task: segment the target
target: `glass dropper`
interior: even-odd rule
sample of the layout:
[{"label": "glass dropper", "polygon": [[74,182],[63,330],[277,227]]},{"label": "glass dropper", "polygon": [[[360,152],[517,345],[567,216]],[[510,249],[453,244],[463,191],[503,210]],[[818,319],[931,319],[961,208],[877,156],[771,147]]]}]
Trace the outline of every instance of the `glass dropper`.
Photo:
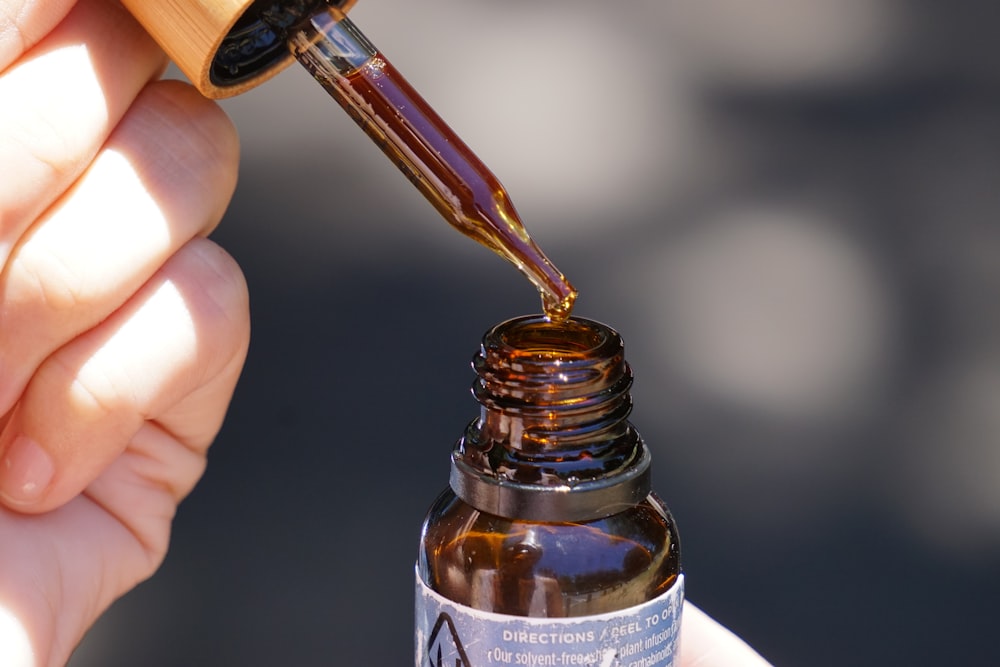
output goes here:
[{"label": "glass dropper", "polygon": [[340,9],[322,3],[312,15],[287,30],[288,47],[295,57],[454,227],[511,262],[538,288],[546,316],[556,322],[568,318],[578,293],[531,239],[499,180],[445,123]]}]

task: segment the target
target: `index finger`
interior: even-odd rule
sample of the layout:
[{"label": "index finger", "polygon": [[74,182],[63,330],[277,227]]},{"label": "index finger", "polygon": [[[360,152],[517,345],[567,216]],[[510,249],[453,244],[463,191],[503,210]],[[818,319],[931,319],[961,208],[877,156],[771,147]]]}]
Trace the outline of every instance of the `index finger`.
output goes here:
[{"label": "index finger", "polygon": [[[8,255],[28,226],[76,180],[103,144],[142,88],[165,68],[165,55],[115,0],[80,0],[49,34],[0,75],[0,271]],[[17,31],[8,16],[7,43]]]}]

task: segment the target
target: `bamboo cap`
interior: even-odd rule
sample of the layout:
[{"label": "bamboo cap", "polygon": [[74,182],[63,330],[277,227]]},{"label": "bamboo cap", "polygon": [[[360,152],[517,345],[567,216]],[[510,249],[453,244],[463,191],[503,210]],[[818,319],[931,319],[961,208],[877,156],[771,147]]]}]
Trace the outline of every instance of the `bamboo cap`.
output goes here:
[{"label": "bamboo cap", "polygon": [[345,11],[357,0],[336,0],[326,3],[321,0],[160,0],[122,0],[123,4],[159,44],[202,94],[211,98],[231,97],[265,82],[293,61],[281,37],[259,18],[263,11],[279,11],[291,16],[303,16],[320,4],[331,4]]}]

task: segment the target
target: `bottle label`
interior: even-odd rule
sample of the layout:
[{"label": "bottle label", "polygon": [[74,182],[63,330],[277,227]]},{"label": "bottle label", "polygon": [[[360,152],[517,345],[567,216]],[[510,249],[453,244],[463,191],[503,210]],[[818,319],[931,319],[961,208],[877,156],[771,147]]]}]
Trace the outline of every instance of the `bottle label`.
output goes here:
[{"label": "bottle label", "polygon": [[683,598],[683,576],[666,592],[653,600],[627,609],[599,615],[570,618],[529,618],[478,611],[450,601],[429,588],[418,574],[416,598],[415,667],[487,667],[491,666],[562,667],[673,667],[676,663]]}]

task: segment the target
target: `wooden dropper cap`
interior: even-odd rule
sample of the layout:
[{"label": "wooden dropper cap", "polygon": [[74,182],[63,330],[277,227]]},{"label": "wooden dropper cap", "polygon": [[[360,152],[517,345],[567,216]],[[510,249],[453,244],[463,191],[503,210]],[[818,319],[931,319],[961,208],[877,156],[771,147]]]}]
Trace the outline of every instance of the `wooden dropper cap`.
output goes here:
[{"label": "wooden dropper cap", "polygon": [[288,15],[303,17],[321,4],[332,4],[346,12],[357,0],[284,0],[122,0],[123,4],[159,44],[202,94],[213,99],[237,95],[271,78],[293,61],[282,38],[260,19],[261,12],[278,10]]}]

